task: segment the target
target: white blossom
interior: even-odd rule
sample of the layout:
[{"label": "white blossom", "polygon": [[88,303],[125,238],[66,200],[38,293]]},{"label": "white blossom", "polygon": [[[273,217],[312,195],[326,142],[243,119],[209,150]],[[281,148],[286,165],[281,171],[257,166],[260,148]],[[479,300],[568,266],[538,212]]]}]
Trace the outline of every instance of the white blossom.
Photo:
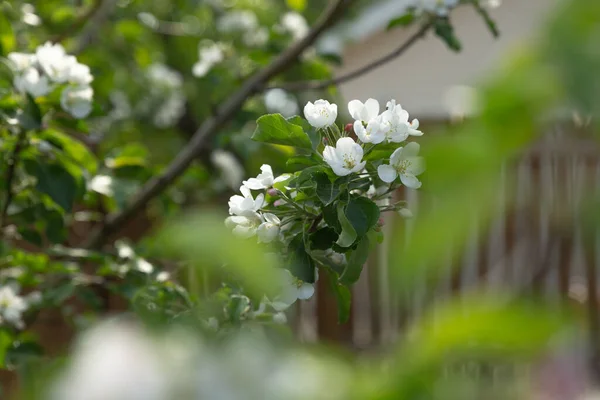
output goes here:
[{"label": "white blossom", "polygon": [[414,215],[413,214],[411,210],[407,208],[400,208],[397,212],[402,218],[409,219],[413,218]]},{"label": "white blossom", "polygon": [[170,275],[169,272],[165,271],[160,271],[156,276],[156,281],[159,282],[165,282],[169,280],[170,279]]},{"label": "white blossom", "polygon": [[227,33],[242,32],[244,33],[253,31],[258,28],[258,20],[256,14],[248,10],[235,10],[226,14],[217,21],[217,28],[220,32]]},{"label": "white blossom", "polygon": [[399,175],[403,184],[410,188],[417,189],[421,186],[421,182],[415,177],[424,171],[424,163],[422,157],[417,157],[420,147],[416,142],[411,142],[404,147],[400,147],[394,151],[391,156],[389,165],[385,164],[378,167],[378,174],[380,179],[385,182],[390,183],[394,181]]},{"label": "white blossom", "polygon": [[73,56],[67,55],[62,45],[47,42],[43,45],[39,46],[36,50],[36,58],[39,65],[45,73],[53,82],[62,83],[67,82],[70,76],[70,72],[73,65],[77,63],[76,58]]},{"label": "white blossom", "polygon": [[242,183],[244,174],[244,170],[242,166],[234,156],[230,153],[221,149],[217,149],[211,153],[211,161],[216,168],[220,171],[222,178],[229,187],[233,189],[239,187]]},{"label": "white blossom", "polygon": [[323,152],[323,158],[332,169],[337,176],[344,176],[361,171],[367,162],[362,161],[363,153],[362,147],[349,137],[339,138],[336,144],[336,147],[326,146]]},{"label": "white blossom", "polygon": [[259,227],[264,221],[262,217],[259,213],[252,211],[244,211],[238,215],[234,215],[229,217],[225,220],[225,224],[228,228],[233,230],[233,232],[236,236],[244,238],[248,238],[256,235],[257,231]]},{"label": "white blossom", "polygon": [[142,258],[138,258],[135,262],[136,269],[141,272],[148,274],[151,274],[154,270],[154,269],[153,265],[144,259]]},{"label": "white blossom", "polygon": [[92,111],[92,105],[93,89],[89,86],[69,86],[62,90],[60,102],[61,101],[62,108],[76,118],[85,118]]},{"label": "white blossom", "polygon": [[0,326],[4,323],[8,323],[18,328],[23,328],[22,313],[28,308],[27,303],[24,298],[18,295],[14,287],[8,285],[0,287]]},{"label": "white blossom", "polygon": [[305,117],[312,126],[318,129],[327,127],[333,125],[337,117],[337,104],[331,104],[326,100],[318,99],[315,103],[309,102],[305,105],[304,110]]},{"label": "white blossom", "polygon": [[88,185],[89,189],[91,190],[109,197],[113,195],[114,192],[113,187],[113,180],[111,176],[105,175],[95,175],[91,180]]},{"label": "white blossom", "polygon": [[299,299],[304,300],[310,299],[314,294],[315,289],[313,284],[307,283],[300,280],[293,276],[287,269],[280,268],[276,270],[281,286],[280,292],[271,302],[271,306],[278,312],[286,310]]},{"label": "white blossom", "polygon": [[270,113],[281,113],[285,117],[290,117],[298,114],[299,109],[298,104],[294,97],[286,91],[282,89],[278,88],[268,90],[265,94],[264,97],[265,106]]},{"label": "white blossom", "polygon": [[43,96],[50,92],[50,87],[46,76],[41,76],[36,68],[32,67],[29,67],[19,75],[15,76],[14,81],[14,85],[17,90],[23,93],[28,93],[34,97]]},{"label": "white blossom", "polygon": [[193,67],[192,72],[194,76],[198,77],[202,77],[206,75],[213,67],[215,65],[223,61],[224,57],[224,53],[221,45],[217,43],[213,43],[212,45],[199,47],[199,60]]},{"label": "white blossom", "polygon": [[259,27],[251,31],[245,32],[243,39],[245,44],[250,47],[262,47],[268,42],[269,38],[269,30],[265,27]]},{"label": "white blossom", "polygon": [[88,85],[93,81],[93,77],[90,72],[90,68],[86,65],[76,62],[70,68],[68,75],[68,82],[78,85]]},{"label": "white blossom", "polygon": [[276,239],[279,234],[281,221],[276,215],[269,213],[264,213],[263,217],[265,221],[259,226],[257,231],[259,242],[265,243],[269,243]]},{"label": "white blossom", "polygon": [[348,109],[350,114],[355,121],[353,125],[354,131],[360,140],[364,143],[370,143],[377,144],[382,142],[386,139],[382,127],[382,122],[379,113],[380,106],[377,100],[370,98],[364,103],[358,100],[353,100],[348,103]]},{"label": "white blossom", "polygon": [[22,17],[22,21],[26,24],[32,26],[39,26],[41,23],[41,18],[37,15],[35,13],[35,8],[32,4],[26,3],[24,3],[21,7]]},{"label": "white blossom", "polygon": [[12,52],[7,55],[7,57],[12,64],[15,71],[20,72],[25,70],[35,65],[36,61],[35,55],[31,54],[15,52]]},{"label": "white blossom", "polygon": [[[419,121],[413,118],[412,122],[409,122],[409,115],[407,111],[402,108],[400,104],[396,104],[395,100],[392,100],[387,103],[386,117],[392,122],[390,122],[386,136],[390,142],[400,142],[404,140],[409,136],[406,135],[415,136],[422,136],[423,132],[419,131]],[[402,125],[406,126],[406,131],[404,128]],[[405,139],[400,140],[403,136]]]},{"label": "white blossom", "polygon": [[266,189],[272,186],[274,182],[274,177],[273,172],[271,166],[267,164],[263,164],[260,168],[262,172],[255,178],[249,178],[247,181],[243,181],[243,185],[248,188],[252,190],[257,190]]},{"label": "white blossom", "polygon": [[291,34],[294,40],[299,40],[303,38],[307,35],[309,31],[309,27],[307,22],[305,18],[300,14],[296,12],[287,12],[282,16],[281,21],[281,28],[285,31]]},{"label": "white blossom", "polygon": [[240,189],[242,196],[238,195],[234,195],[230,197],[229,204],[229,213],[232,215],[244,215],[245,212],[249,211],[256,212],[265,205],[264,195],[265,194],[261,193],[254,199],[250,191],[250,189],[245,186],[241,186]]},{"label": "white blossom", "polygon": [[186,98],[179,92],[173,91],[170,95],[166,96],[166,100],[160,105],[153,117],[153,122],[156,127],[161,128],[166,128],[175,125],[184,113],[185,111],[185,106]]},{"label": "white blossom", "polygon": [[178,90],[182,87],[183,83],[183,78],[180,73],[172,69],[161,63],[153,63],[148,67],[146,72],[148,77],[153,85],[160,88],[164,90]]}]

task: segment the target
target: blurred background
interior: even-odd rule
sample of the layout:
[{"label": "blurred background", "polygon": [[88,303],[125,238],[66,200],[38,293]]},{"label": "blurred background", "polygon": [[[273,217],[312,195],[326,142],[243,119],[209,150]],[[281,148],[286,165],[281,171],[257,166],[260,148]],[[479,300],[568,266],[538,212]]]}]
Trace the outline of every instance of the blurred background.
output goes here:
[{"label": "blurred background", "polygon": [[[30,306],[23,329],[0,328],[2,398],[99,399],[475,399],[595,400],[600,367],[600,308],[598,302],[598,184],[600,177],[598,138],[600,44],[600,4],[597,0],[459,1],[186,0],[166,1],[117,0],[1,1],[0,41],[4,58],[10,51],[31,52],[47,41],[58,43],[91,69],[95,103],[89,117],[75,121],[54,113],[47,126],[84,145],[73,150],[82,171],[82,188],[74,189],[53,175],[48,186],[74,195],[60,211],[46,204],[29,215],[25,206],[9,212],[6,225],[19,233],[3,243],[0,285],[17,280],[24,294],[42,292],[41,306]],[[402,213],[385,214],[384,242],[373,251],[343,310],[330,277],[320,276],[311,299],[298,301],[281,317],[271,316],[263,327],[249,295],[264,260],[250,247],[232,245],[221,224],[228,198],[267,161],[279,173],[295,171],[286,162],[297,154],[289,147],[256,143],[250,137],[261,114],[301,115],[304,105],[321,97],[338,104],[338,123],[349,123],[348,100],[374,98],[382,104],[393,98],[420,121],[421,148],[428,165],[420,190],[403,187],[392,195],[407,204]],[[127,209],[140,189],[159,177],[205,127],[210,131],[181,176],[134,211]],[[228,108],[246,84],[297,45],[301,53],[246,93],[238,107]],[[33,139],[34,157],[55,162],[38,144],[51,139],[41,134]],[[88,252],[89,237],[100,228],[103,251]],[[125,210],[131,211],[126,221],[104,231],[107,221]],[[234,279],[211,264],[233,263]],[[9,143],[9,123],[2,123],[3,142]],[[2,149],[4,169],[9,166],[9,147]],[[11,106],[3,96],[2,113]],[[237,289],[241,279],[249,293]]]}]

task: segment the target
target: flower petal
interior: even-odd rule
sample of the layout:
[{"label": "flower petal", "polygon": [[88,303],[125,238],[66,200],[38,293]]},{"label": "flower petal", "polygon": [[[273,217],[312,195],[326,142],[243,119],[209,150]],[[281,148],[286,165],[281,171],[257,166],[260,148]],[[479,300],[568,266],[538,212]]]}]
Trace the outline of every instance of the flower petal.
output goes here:
[{"label": "flower petal", "polygon": [[390,157],[390,164],[393,165],[399,165],[399,164],[404,158],[403,147],[399,147],[394,151]]},{"label": "flower petal", "polygon": [[420,149],[420,145],[418,143],[414,142],[410,142],[404,146],[403,155],[404,159],[407,159],[412,157],[416,157],[418,154]]},{"label": "flower petal", "polygon": [[313,285],[312,284],[304,283],[298,289],[298,299],[305,300],[309,299],[310,298],[314,295],[315,289]]},{"label": "flower petal", "polygon": [[385,165],[380,165],[377,170],[378,171],[378,175],[381,180],[387,183],[391,183],[395,180],[397,176],[397,172],[392,166],[383,164]]},{"label": "flower petal", "polygon": [[410,174],[401,174],[400,178],[402,182],[405,186],[413,189],[417,189],[421,187],[421,183],[414,175]]},{"label": "flower petal", "polygon": [[365,121],[370,121],[370,120],[375,118],[379,115],[379,111],[380,107],[378,101],[372,98],[370,98],[365,102],[364,106],[366,110],[366,117]]},{"label": "flower petal", "polygon": [[364,106],[362,102],[358,100],[353,100],[348,103],[348,109],[350,114],[353,119],[357,120],[361,120],[361,113],[364,108]]},{"label": "flower petal", "polygon": [[413,157],[408,159],[409,163],[409,166],[408,166],[406,171],[411,174],[417,176],[424,172],[426,168],[425,167],[424,157]]}]

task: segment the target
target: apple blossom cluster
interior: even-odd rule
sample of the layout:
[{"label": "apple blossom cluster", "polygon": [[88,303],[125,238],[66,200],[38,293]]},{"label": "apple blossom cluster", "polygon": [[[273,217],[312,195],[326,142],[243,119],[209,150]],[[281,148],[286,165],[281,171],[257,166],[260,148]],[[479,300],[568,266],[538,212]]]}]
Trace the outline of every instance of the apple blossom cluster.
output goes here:
[{"label": "apple blossom cluster", "polygon": [[353,100],[348,103],[348,112],[353,121],[342,130],[336,125],[338,106],[323,99],[307,103],[304,108],[304,117],[269,114],[259,118],[253,139],[262,142],[297,147],[299,155],[301,170],[276,176],[269,164],[263,164],[259,175],[243,181],[238,193],[229,199],[229,214],[224,223],[237,236],[246,239],[256,237],[257,242],[266,244],[275,251],[285,272],[290,274],[292,290],[283,290],[279,298],[262,301],[261,307],[267,304],[276,311],[284,310],[296,300],[310,297],[314,289],[312,285],[317,279],[319,268],[323,267],[336,274],[344,284],[349,285],[357,279],[367,256],[370,242],[381,240],[382,212],[395,211],[406,219],[412,215],[403,202],[392,203],[391,194],[401,184],[414,190],[422,187],[418,177],[424,170],[423,160],[418,155],[420,146],[415,142],[406,142],[409,138],[423,135],[416,119],[410,120],[408,112],[393,100],[388,101],[384,111],[376,99],[364,101]]},{"label": "apple blossom cluster", "polygon": [[88,116],[92,109],[93,90],[90,85],[93,79],[89,67],[78,62],[75,56],[68,55],[63,47],[59,44],[54,44],[47,42],[36,49],[35,54],[12,52],[7,55],[15,74],[13,84],[18,91],[36,97],[45,96],[59,87],[62,88],[60,99],[61,107],[75,118],[84,118]]},{"label": "apple blossom cluster", "polygon": [[28,309],[28,303],[27,299],[18,295],[18,291],[13,285],[4,285],[0,287],[0,327],[5,326],[11,326],[15,328],[22,329],[24,325],[22,318],[22,314]]},{"label": "apple blossom cluster", "polygon": [[[331,144],[335,143],[335,147],[328,145],[323,149],[323,158],[337,176],[346,176],[352,173],[359,173],[365,168],[366,162],[362,159],[366,151],[372,151],[376,145],[383,143],[401,143],[405,141],[411,136],[422,136],[417,118],[409,121],[409,113],[393,100],[388,101],[386,110],[380,113],[380,106],[378,101],[374,99],[369,99],[364,103],[358,100],[351,100],[348,105],[348,110],[354,121],[351,126],[360,143],[355,142],[351,137],[341,137],[334,142],[339,131],[335,125],[335,121],[337,117],[337,105],[331,104],[325,100],[319,100],[314,103],[308,102],[304,109],[305,117],[312,126],[325,132],[325,139]],[[416,177],[424,171],[422,158],[418,157],[419,147],[418,143],[412,142],[403,147],[396,148],[389,158],[389,163],[378,165],[377,170],[379,178],[386,183],[393,183],[398,177],[405,186],[416,189],[422,185]]]}]

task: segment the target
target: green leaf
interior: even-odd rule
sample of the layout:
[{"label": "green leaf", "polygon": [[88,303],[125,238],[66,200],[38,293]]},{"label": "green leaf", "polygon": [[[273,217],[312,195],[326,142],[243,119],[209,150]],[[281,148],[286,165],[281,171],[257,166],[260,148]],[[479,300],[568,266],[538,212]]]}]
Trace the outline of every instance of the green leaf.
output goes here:
[{"label": "green leaf", "polygon": [[345,210],[345,215],[352,225],[358,237],[364,236],[370,229],[376,225],[380,215],[379,207],[372,201],[363,197],[351,198]]},{"label": "green leaf", "polygon": [[414,13],[410,12],[399,17],[392,19],[388,24],[386,29],[389,30],[397,27],[406,26],[410,24],[415,20],[415,16]]},{"label": "green leaf", "polygon": [[462,47],[460,42],[455,35],[454,29],[450,22],[447,18],[437,18],[434,24],[434,30],[436,35],[445,42],[447,46],[451,49],[456,52],[460,51]]},{"label": "green leaf", "polygon": [[353,285],[359,278],[363,269],[363,267],[368,258],[370,247],[369,237],[365,236],[359,241],[355,250],[351,252],[347,260],[347,264],[342,275],[340,277],[340,283],[347,285]]},{"label": "green leaf", "polygon": [[316,193],[318,197],[324,205],[329,205],[339,196],[341,192],[339,184],[336,184],[336,182],[331,182],[328,175],[323,172],[318,172],[313,175],[313,179],[316,184]]},{"label": "green leaf", "polygon": [[37,246],[41,246],[43,245],[43,241],[42,237],[39,232],[33,229],[24,227],[19,229],[19,233],[22,237],[24,240]]},{"label": "green leaf", "polygon": [[10,333],[4,330],[0,329],[0,368],[4,369],[6,365],[5,359],[8,348],[11,346],[12,342],[13,341],[11,336]]},{"label": "green leaf", "polygon": [[290,254],[290,270],[293,275],[302,280],[309,283],[315,283],[315,266],[314,262],[308,253],[304,242],[303,233],[300,233],[291,241],[289,246]]},{"label": "green leaf", "polygon": [[338,234],[333,228],[329,227],[325,227],[318,230],[310,235],[309,239],[311,250],[326,250],[331,248],[338,238]]},{"label": "green leaf", "polygon": [[43,193],[47,194],[54,202],[66,211],[71,211],[74,202],[78,192],[78,186],[77,181],[66,169],[59,165],[55,164],[41,164],[34,160],[24,160],[25,169],[31,175],[37,178],[36,189]]},{"label": "green leaf", "polygon": [[488,28],[491,33],[495,38],[499,37],[500,33],[498,28],[495,22],[491,17],[489,14],[487,9],[483,7],[482,6],[479,2],[476,1],[472,3],[476,10],[479,14],[484,20]]},{"label": "green leaf", "polygon": [[306,0],[286,0],[287,5],[292,9],[298,12],[303,12],[306,7],[307,3]]},{"label": "green leaf", "polygon": [[337,206],[337,216],[342,230],[336,243],[338,245],[342,247],[349,247],[353,244],[357,237],[357,233],[352,224],[346,215],[346,206],[343,202],[339,202]]},{"label": "green leaf", "polygon": [[25,130],[36,130],[40,129],[42,121],[42,116],[41,111],[39,107],[33,98],[33,97],[28,94],[26,97],[26,104],[22,114],[18,116],[19,121]]},{"label": "green leaf", "polygon": [[266,143],[290,146],[308,149],[312,149],[312,144],[310,138],[304,131],[301,126],[295,124],[287,121],[281,114],[271,114],[260,117],[257,121],[257,127],[252,137],[253,140]]},{"label": "green leaf", "polygon": [[290,157],[286,162],[286,166],[289,168],[300,169],[309,166],[314,166],[318,164],[318,161],[317,161],[310,157],[304,156],[298,156],[296,157]]},{"label": "green leaf", "polygon": [[349,318],[351,310],[351,293],[348,287],[343,285],[339,283],[337,278],[337,274],[331,271],[325,270],[328,275],[330,286],[333,293],[335,295],[338,307],[338,323],[342,324],[347,322]]},{"label": "green leaf", "polygon": [[3,11],[0,15],[0,54],[5,56],[9,53],[14,50],[15,44],[16,43],[15,39],[10,22]]},{"label": "green leaf", "polygon": [[84,144],[73,138],[59,131],[52,129],[48,129],[39,133],[39,138],[48,141],[63,151],[65,155],[80,166],[84,168],[92,174],[95,174],[97,169],[97,162],[96,158]]}]

